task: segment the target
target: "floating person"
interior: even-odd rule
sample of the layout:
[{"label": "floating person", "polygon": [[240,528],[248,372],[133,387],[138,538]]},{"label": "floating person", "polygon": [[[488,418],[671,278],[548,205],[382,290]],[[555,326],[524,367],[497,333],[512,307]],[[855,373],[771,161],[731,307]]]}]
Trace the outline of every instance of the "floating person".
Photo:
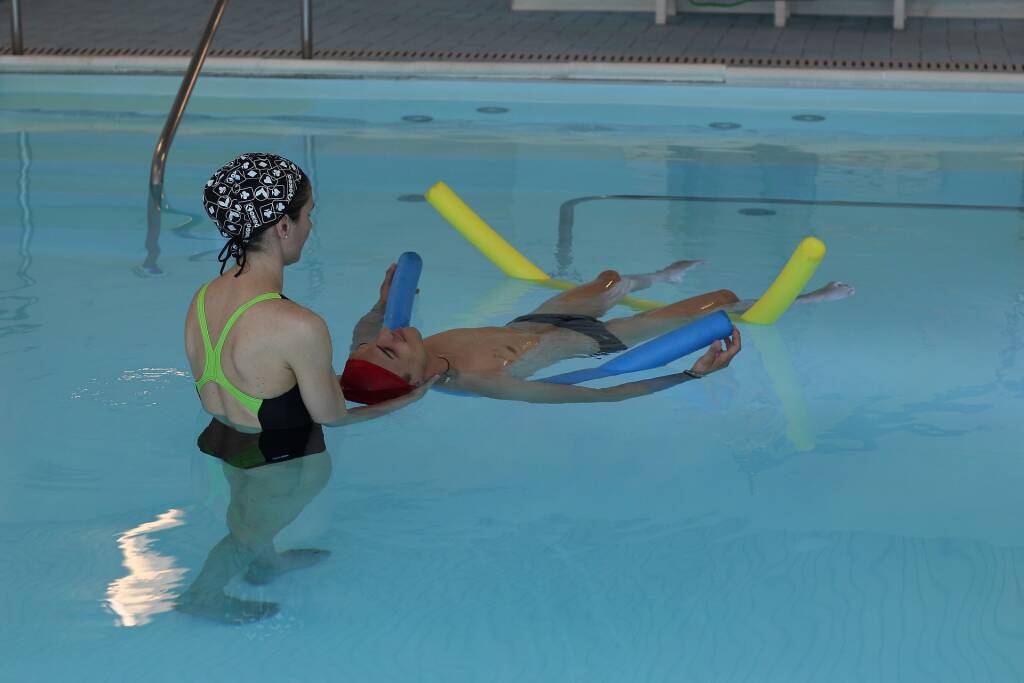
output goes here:
[{"label": "floating person", "polygon": [[[702,261],[680,261],[654,273],[624,276],[610,269],[592,281],[551,298],[530,314],[519,317],[502,327],[454,329],[423,338],[415,328],[389,329],[380,325],[380,315],[373,312],[361,319],[353,348],[340,382],[348,399],[369,404],[397,398],[439,375],[445,388],[492,398],[540,403],[576,403],[618,401],[650,394],[725,368],[741,349],[741,335],[734,327],[731,336],[710,346],[688,371],[601,388],[555,384],[526,380],[540,369],[567,358],[614,353],[651,339],[719,309],[739,315],[756,303],[752,300],[741,301],[731,290],[719,290],[631,316],[604,321],[598,319],[631,292],[646,288],[657,282],[679,282],[686,271]],[[845,298],[855,291],[847,284],[836,282],[797,298],[797,304]]]}]

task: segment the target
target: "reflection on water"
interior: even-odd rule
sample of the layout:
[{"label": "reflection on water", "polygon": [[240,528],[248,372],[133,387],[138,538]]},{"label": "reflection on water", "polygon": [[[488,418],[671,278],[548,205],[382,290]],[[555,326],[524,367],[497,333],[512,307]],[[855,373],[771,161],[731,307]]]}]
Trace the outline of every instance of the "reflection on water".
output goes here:
[{"label": "reflection on water", "polygon": [[124,557],[123,564],[129,571],[128,575],[109,583],[106,604],[119,618],[119,625],[129,627],[140,626],[149,623],[154,615],[171,610],[174,606],[173,593],[187,569],[175,566],[175,557],[161,554],[151,547],[153,541],[149,534],[180,526],[185,523],[184,511],[171,509],[157,517],[154,521],[144,523],[125,531],[117,540]]},{"label": "reflection on water", "polygon": [[[6,287],[0,290],[0,321],[24,321],[30,319],[29,308],[38,302],[38,297],[10,294],[32,288],[37,282],[29,273],[32,262],[31,244],[34,232],[34,224],[30,200],[31,149],[28,134],[22,131],[18,133],[19,164],[18,185],[18,203],[21,214],[21,233],[18,245],[20,260],[15,276],[19,284],[12,287]],[[39,327],[37,324],[20,323],[0,325],[0,338],[11,335],[27,333]]]},{"label": "reflection on water", "polygon": [[278,551],[274,544],[275,536],[292,523],[325,486],[332,472],[320,425],[288,430],[266,430],[260,433],[242,433],[214,419],[198,437],[199,450],[223,461],[221,472],[231,492],[226,515],[228,533],[210,550],[200,571],[183,593],[178,590],[189,568],[176,566],[176,558],[153,550],[153,534],[185,524],[185,512],[174,508],[154,519],[127,530],[117,539],[129,574],[108,584],[106,605],[119,617],[119,625],[131,627],[148,624],[154,615],[174,609],[211,620],[230,623],[248,623],[275,615],[279,607],[274,603],[237,599],[224,592],[229,582],[241,573],[248,584],[264,585],[293,570],[305,568],[329,556],[328,550],[308,549]]},{"label": "reflection on water", "polygon": [[322,428],[315,424],[295,429],[243,433],[213,419],[198,437],[200,451],[223,460],[222,472],[229,486],[230,496],[226,517],[228,532],[210,551],[203,566],[192,583],[180,596],[177,607],[180,611],[211,620],[237,624],[253,622],[275,615],[279,609],[276,603],[235,598],[225,592],[228,583],[239,574],[252,585],[268,584],[286,572],[311,566],[330,555],[328,551],[316,549],[277,550],[273,541],[324,488],[331,474],[331,462],[324,443]]}]

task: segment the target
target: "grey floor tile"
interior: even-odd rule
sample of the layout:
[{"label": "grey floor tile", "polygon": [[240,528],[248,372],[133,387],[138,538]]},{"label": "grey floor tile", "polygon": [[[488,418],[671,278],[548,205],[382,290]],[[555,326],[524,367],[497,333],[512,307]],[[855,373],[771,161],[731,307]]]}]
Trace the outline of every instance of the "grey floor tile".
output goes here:
[{"label": "grey floor tile", "polygon": [[[665,26],[654,26],[652,12],[509,12],[507,0],[317,0],[315,7],[315,47],[323,49],[433,49],[455,51],[570,51],[576,55],[598,55],[683,54],[689,57],[757,57],[821,59],[918,60],[1024,64],[1024,21],[912,18],[904,32],[894,32],[889,18],[793,16],[785,29],[774,29],[771,15],[680,13]],[[208,0],[34,0],[25,3],[25,39],[27,47],[106,48],[148,47],[192,49],[211,8]],[[282,0],[246,0],[230,4],[215,45],[218,49],[258,48],[297,49],[299,3]],[[9,44],[8,18],[9,4],[0,0],[0,46]]]},{"label": "grey floor tile", "polygon": [[770,51],[775,49],[783,35],[784,31],[777,29],[759,29],[747,40],[746,47],[751,50],[765,50]]}]

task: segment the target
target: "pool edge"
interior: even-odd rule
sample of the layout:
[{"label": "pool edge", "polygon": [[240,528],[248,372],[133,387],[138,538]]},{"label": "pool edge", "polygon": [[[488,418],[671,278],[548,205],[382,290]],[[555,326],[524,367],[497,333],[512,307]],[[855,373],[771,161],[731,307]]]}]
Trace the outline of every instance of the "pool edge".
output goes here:
[{"label": "pool edge", "polygon": [[[988,92],[1024,92],[1024,75],[1011,73],[944,72],[901,70],[862,70],[750,67],[738,67],[721,64],[695,65],[665,64],[617,64],[586,62],[537,63],[416,61],[412,62],[236,58],[208,58],[202,73],[207,76],[366,79],[413,79],[595,81],[654,83],[825,88],[942,90]],[[98,74],[169,75],[182,74],[189,61],[186,57],[162,57],[0,56],[0,74]]]}]

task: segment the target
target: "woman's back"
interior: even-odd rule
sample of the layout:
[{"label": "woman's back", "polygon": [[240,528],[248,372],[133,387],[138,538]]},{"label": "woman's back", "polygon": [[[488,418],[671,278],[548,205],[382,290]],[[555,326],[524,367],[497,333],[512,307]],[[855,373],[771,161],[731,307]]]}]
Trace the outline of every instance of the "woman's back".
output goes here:
[{"label": "woman's back", "polygon": [[[252,429],[293,427],[311,421],[298,395],[296,376],[286,362],[283,330],[287,329],[289,319],[303,311],[300,307],[284,298],[277,292],[268,292],[256,281],[246,281],[229,275],[214,280],[194,295],[186,320],[185,333],[186,351],[204,408],[213,415],[224,418],[231,424]],[[208,335],[205,342],[203,334],[203,314]],[[281,400],[289,404],[282,411]],[[274,424],[265,424],[269,418]]]}]

